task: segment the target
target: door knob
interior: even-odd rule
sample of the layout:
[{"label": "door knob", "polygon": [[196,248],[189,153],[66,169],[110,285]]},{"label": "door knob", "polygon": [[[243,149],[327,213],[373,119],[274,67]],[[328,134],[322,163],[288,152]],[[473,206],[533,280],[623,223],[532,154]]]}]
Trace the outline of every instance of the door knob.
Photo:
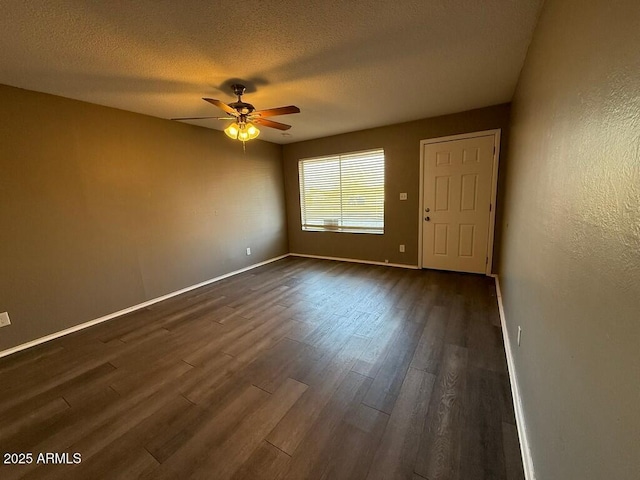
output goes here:
[{"label": "door knob", "polygon": [[424,221],[430,221],[430,217],[428,216],[427,215],[424,219],[426,220]]}]

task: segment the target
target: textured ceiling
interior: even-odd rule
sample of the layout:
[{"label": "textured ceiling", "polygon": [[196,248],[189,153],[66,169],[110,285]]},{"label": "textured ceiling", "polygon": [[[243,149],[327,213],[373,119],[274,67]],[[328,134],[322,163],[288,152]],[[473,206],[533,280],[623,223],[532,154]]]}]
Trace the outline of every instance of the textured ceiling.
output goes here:
[{"label": "textured ceiling", "polygon": [[[242,79],[249,89],[243,99],[261,109],[293,104],[301,108],[301,114],[272,118],[293,126],[288,135],[264,127],[260,138],[282,144],[492,105],[511,100],[542,0],[496,0],[292,1],[135,0],[90,1],[86,0],[2,0],[0,22],[0,83],[161,117],[218,115],[219,111],[200,97],[213,97],[229,103],[234,100],[228,84]],[[192,122],[221,130],[225,121]]]}]

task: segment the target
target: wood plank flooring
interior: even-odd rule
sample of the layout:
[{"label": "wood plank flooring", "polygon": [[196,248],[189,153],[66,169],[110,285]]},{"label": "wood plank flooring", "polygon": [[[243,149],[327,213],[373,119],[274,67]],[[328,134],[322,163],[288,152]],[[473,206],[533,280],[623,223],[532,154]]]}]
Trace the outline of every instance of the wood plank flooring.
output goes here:
[{"label": "wood plank flooring", "polygon": [[[296,479],[465,479],[517,480],[523,477],[493,280],[482,276],[433,271],[421,271],[289,257],[0,360],[0,453],[32,452],[32,464],[0,466],[1,479]],[[39,453],[57,453],[53,463],[38,463]],[[72,464],[74,452],[81,455],[81,463]]]}]

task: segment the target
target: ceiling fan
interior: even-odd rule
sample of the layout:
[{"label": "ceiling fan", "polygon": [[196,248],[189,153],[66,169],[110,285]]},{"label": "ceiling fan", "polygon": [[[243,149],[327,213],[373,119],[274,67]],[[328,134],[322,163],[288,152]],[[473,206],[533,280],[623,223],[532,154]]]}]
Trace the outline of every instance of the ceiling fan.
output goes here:
[{"label": "ceiling fan", "polygon": [[290,129],[290,125],[285,124],[266,119],[265,117],[270,117],[280,115],[299,113],[300,109],[293,105],[274,108],[263,110],[255,110],[254,105],[241,101],[246,88],[243,84],[233,84],[231,87],[234,93],[238,98],[236,102],[226,104],[217,99],[205,98],[202,99],[219,108],[229,115],[225,117],[210,116],[200,117],[187,117],[173,118],[170,120],[197,120],[206,119],[235,120],[223,131],[231,138],[239,140],[244,142],[256,138],[260,132],[255,124],[284,131]]}]

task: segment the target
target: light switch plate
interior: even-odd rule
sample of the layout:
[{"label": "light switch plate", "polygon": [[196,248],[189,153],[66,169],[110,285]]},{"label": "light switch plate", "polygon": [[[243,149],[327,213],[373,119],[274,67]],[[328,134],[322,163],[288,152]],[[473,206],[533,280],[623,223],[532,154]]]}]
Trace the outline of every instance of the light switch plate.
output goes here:
[{"label": "light switch plate", "polygon": [[248,247],[246,249],[246,254],[247,256],[251,255],[251,249],[252,248]]},{"label": "light switch plate", "polygon": [[4,313],[0,313],[0,327],[8,326],[11,324],[8,312],[2,312]]},{"label": "light switch plate", "polygon": [[400,193],[400,200],[407,200],[408,196],[407,193]]}]

